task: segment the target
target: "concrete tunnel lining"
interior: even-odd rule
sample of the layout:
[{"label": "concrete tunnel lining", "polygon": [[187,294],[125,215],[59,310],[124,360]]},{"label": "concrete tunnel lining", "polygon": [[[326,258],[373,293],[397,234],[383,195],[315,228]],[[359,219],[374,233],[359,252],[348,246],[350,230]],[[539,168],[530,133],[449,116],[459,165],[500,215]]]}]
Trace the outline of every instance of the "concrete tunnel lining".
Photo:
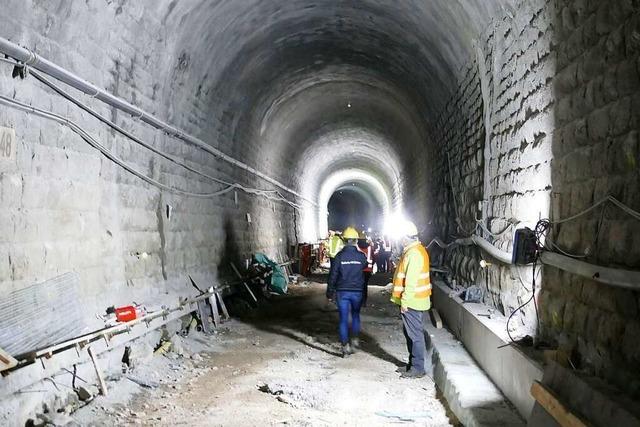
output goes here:
[{"label": "concrete tunnel lining", "polygon": [[[357,167],[368,169],[397,194],[402,191],[402,182],[410,182],[415,171],[402,166],[424,154],[429,145],[423,122],[445,99],[446,80],[451,80],[463,61],[466,41],[445,26],[463,23],[466,30],[489,19],[494,6],[466,4],[407,2],[398,7],[373,0],[356,5],[319,2],[310,7],[304,0],[281,4],[270,2],[178,2],[162,1],[151,11],[141,3],[127,5],[127,16],[134,17],[137,26],[129,26],[115,13],[113,26],[105,26],[99,18],[101,5],[61,3],[58,8],[47,4],[35,15],[29,11],[30,5],[16,2],[12,9],[44,24],[48,17],[55,16],[46,35],[32,32],[9,18],[6,27],[14,40],[32,47],[67,68],[202,139],[226,153],[295,188],[309,187],[312,196],[325,176],[336,170]],[[180,235],[170,232],[157,249],[158,239],[137,238],[115,246],[126,253],[149,253],[154,264],[162,267],[161,282],[170,289],[182,288],[180,277],[188,265],[195,264],[202,281],[217,277],[222,247],[206,249],[206,239],[217,240],[220,232],[212,230],[208,237],[197,234],[198,250],[188,249],[190,261],[180,257],[173,261],[163,253],[180,250],[187,236],[204,217],[181,225]],[[243,215],[229,214],[227,232],[247,237],[236,256],[244,257],[256,248],[284,247],[296,234],[284,228],[278,210],[258,215],[266,203],[247,196],[244,210],[254,213],[276,238],[245,231]],[[254,178],[186,147],[177,141],[156,134],[131,120],[89,99],[89,103],[109,114],[116,120],[151,137],[166,150],[200,166],[246,184]],[[206,184],[184,172],[171,169],[139,151],[122,144],[114,146],[139,167],[159,170],[161,178],[199,189],[209,189]],[[127,259],[106,282],[139,280],[141,293],[156,280],[152,269],[135,267],[136,259],[127,255]],[[135,199],[145,201],[146,209],[161,202],[153,192],[135,187],[137,181],[123,174],[120,180],[128,186],[112,187],[133,208]],[[329,137],[340,133],[365,135],[355,147],[362,157],[346,158],[341,136],[334,136],[335,145],[323,147]],[[335,108],[353,99],[352,116],[341,122],[314,123],[317,117],[331,112],[335,118],[342,113]],[[164,199],[187,212],[208,206],[212,216],[221,209],[214,203],[177,200],[168,196]],[[330,164],[300,179],[302,165],[317,164],[335,154]],[[52,104],[58,98],[25,86],[18,96],[35,96]],[[32,273],[31,280],[42,280],[49,276],[42,267]],[[267,112],[274,127],[261,134]],[[75,32],[88,35],[87,43],[78,46]],[[91,273],[83,266],[75,265],[83,278]],[[285,124],[289,112],[296,113],[289,129]],[[109,290],[108,285],[96,293],[95,303],[99,305],[99,295]],[[347,100],[331,87],[349,91]],[[225,210],[234,203],[223,197]],[[13,88],[13,83],[5,80],[2,88]],[[108,226],[110,230],[123,227],[116,222]],[[433,49],[445,39],[444,50]],[[203,259],[212,250],[214,259]],[[412,40],[406,44],[404,38],[411,33]],[[101,48],[109,37],[114,42]]]},{"label": "concrete tunnel lining", "polygon": [[353,168],[354,169],[341,169],[328,176],[321,186],[319,193],[319,206],[315,213],[317,215],[315,219],[317,226],[313,227],[310,220],[308,227],[312,228],[308,231],[312,237],[314,235],[322,237],[322,233],[327,229],[327,219],[329,214],[327,209],[329,201],[334,192],[338,191],[348,184],[357,184],[359,190],[375,201],[380,210],[379,214],[381,218],[380,224],[383,224],[385,219],[392,209],[394,197],[392,188],[384,184],[369,172],[365,170]]},{"label": "concrete tunnel lining", "polygon": [[[212,144],[218,149],[316,198],[324,181],[334,172],[360,167],[380,181],[390,199],[399,200],[403,191],[401,180],[410,181],[413,171],[404,166],[423,150],[428,138],[423,124],[446,98],[447,86],[464,60],[468,42],[446,26],[464,23],[460,28],[473,28],[492,15],[487,5],[410,2],[397,5],[374,1],[351,4],[292,2],[234,2],[160,1],[152,12],[142,3],[126,5],[127,23],[116,9],[110,26],[102,21],[110,5],[65,3],[42,5],[39,13],[30,13],[31,4],[16,2],[10,8],[49,29],[44,35],[19,24],[19,20],[6,19],[8,35],[92,82]],[[124,212],[121,220],[92,213],[90,226],[79,228],[80,237],[88,245],[101,239],[93,230],[106,229],[110,235],[131,234],[108,245],[125,260],[116,262],[109,256],[98,269],[97,253],[85,266],[76,256],[53,269],[21,249],[25,264],[24,273],[13,276],[9,286],[18,288],[68,269],[78,269],[83,282],[100,284],[84,293],[93,300],[85,308],[90,311],[115,290],[120,296],[130,283],[140,299],[150,294],[159,297],[165,289],[174,293],[183,287],[181,278],[187,269],[202,280],[217,279],[225,245],[208,246],[207,241],[224,241],[235,235],[247,241],[233,256],[244,257],[254,249],[282,248],[295,237],[283,239],[278,210],[265,209],[265,202],[249,197],[240,200],[261,226],[274,230],[275,239],[247,230],[243,215],[225,213],[235,203],[224,197],[222,209],[214,202],[186,200],[139,187],[137,180],[99,161],[88,173],[100,171],[120,184],[85,198],[86,204],[106,203]],[[150,130],[88,98],[88,102],[121,123],[156,141],[163,148],[211,171],[232,177],[246,185],[253,178]],[[189,189],[208,190],[208,185],[182,171],[176,171],[120,141],[114,148],[138,166]],[[58,97],[28,86],[29,81],[18,87],[17,95],[58,107]],[[160,223],[160,235],[145,237],[166,203],[174,206],[175,223]],[[208,221],[206,213],[225,216],[223,231],[198,232]],[[63,245],[53,232],[41,235],[50,253]],[[143,266],[136,253],[150,254]],[[14,88],[14,82],[2,81],[2,89]],[[87,41],[79,44],[76,34],[87,34]],[[145,220],[133,219],[145,211]],[[71,205],[72,195],[61,202]],[[89,246],[76,252],[91,253]],[[346,114],[344,108],[347,103],[353,104]],[[101,129],[99,136],[110,137]]]},{"label": "concrete tunnel lining", "polygon": [[[0,217],[0,287],[15,292],[70,271],[78,272],[84,317],[93,319],[105,304],[124,304],[133,299],[161,302],[184,294],[187,273],[199,283],[213,283],[233,277],[229,262],[241,265],[256,251],[276,256],[302,240],[312,242],[325,233],[323,210],[332,192],[354,182],[387,211],[405,211],[428,236],[453,241],[477,226],[478,206],[482,205],[485,244],[509,256],[514,233],[501,230],[546,216],[570,217],[608,195],[637,210],[637,171],[630,166],[637,150],[637,48],[635,41],[637,4],[620,0],[610,2],[425,0],[339,2],[327,0],[248,1],[159,0],[150,7],[148,2],[29,2],[6,0],[8,15],[0,18],[6,36],[269,176],[294,191],[284,195],[302,208],[240,192],[200,201],[159,191],[112,165],[66,129],[11,109],[0,110],[0,125],[14,129],[19,143],[13,163],[0,163],[0,200],[6,208]],[[604,287],[594,274],[574,274],[558,264],[545,266],[539,307],[517,307],[530,296],[531,286],[514,269],[496,264],[487,270],[487,304],[506,316],[514,312],[517,333],[536,327],[541,336],[578,354],[581,368],[637,397],[639,316],[637,291]],[[13,79],[4,71],[0,76],[0,92],[27,104],[49,109],[85,126],[95,137],[150,177],[195,192],[212,192],[219,188],[146,152],[59,98],[32,79]],[[637,228],[624,213],[611,209],[598,218],[583,217],[561,225],[553,242],[568,252],[586,259],[596,273],[639,267],[633,239]],[[168,136],[85,95],[85,102],[137,135],[207,173],[248,187],[275,190],[272,184]],[[480,285],[477,262],[491,252],[471,246],[447,250],[442,262],[463,286]],[[590,240],[597,227],[596,245]],[[171,207],[172,219],[163,214]]]}]

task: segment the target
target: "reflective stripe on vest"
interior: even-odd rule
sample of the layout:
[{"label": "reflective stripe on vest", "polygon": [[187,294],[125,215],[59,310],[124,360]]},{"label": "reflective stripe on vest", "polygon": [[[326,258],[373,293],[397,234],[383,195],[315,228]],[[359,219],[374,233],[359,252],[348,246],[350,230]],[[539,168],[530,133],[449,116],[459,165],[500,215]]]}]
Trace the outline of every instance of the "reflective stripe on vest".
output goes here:
[{"label": "reflective stripe on vest", "polygon": [[407,284],[405,271],[407,270],[408,255],[410,251],[418,251],[423,259],[421,272],[418,273],[416,283],[412,283],[414,291],[414,297],[419,299],[428,298],[432,292],[432,287],[430,282],[429,263],[428,253],[422,244],[418,244],[407,249],[402,255],[393,277],[393,298],[401,298]]},{"label": "reflective stripe on vest", "polygon": [[370,244],[367,248],[362,248],[358,247],[358,250],[364,254],[366,256],[367,260],[367,266],[362,270],[366,272],[371,272],[373,269],[372,252],[372,248]]}]

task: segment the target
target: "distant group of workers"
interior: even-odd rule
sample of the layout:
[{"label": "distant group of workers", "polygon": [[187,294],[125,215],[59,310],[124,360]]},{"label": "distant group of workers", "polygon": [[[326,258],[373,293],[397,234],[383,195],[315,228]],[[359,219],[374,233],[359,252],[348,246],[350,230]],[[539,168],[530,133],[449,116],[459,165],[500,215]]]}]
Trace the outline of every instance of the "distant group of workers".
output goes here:
[{"label": "distant group of workers", "polygon": [[[359,233],[353,227],[349,227],[344,231],[349,230],[358,234],[357,243],[358,249],[366,255],[370,265],[371,273],[375,264],[377,272],[386,272],[393,269],[391,258],[392,252],[392,247],[391,240],[386,237],[377,236],[372,239],[363,232]],[[335,257],[344,246],[344,237],[343,233],[331,230],[327,242],[327,254],[332,264]]]},{"label": "distant group of workers", "polygon": [[[364,233],[359,233],[354,227],[348,227],[341,233],[331,232],[328,240],[330,264],[330,270],[326,294],[327,298],[337,304],[339,315],[339,334],[343,357],[347,357],[360,347],[360,309],[366,305],[368,283],[373,271],[374,261],[378,272],[390,271],[393,267],[392,256],[392,246],[389,239],[379,238],[370,241]],[[395,268],[393,276],[391,302],[400,306],[400,312],[403,322],[403,330],[409,353],[409,361],[406,367],[398,369],[402,378],[422,378],[425,374],[425,341],[423,327],[423,314],[430,309],[431,285],[429,271],[429,257],[427,251],[419,240],[417,227],[411,221],[405,221],[400,226],[398,235],[393,237],[402,247],[402,252]],[[352,322],[349,328],[349,314]]]}]

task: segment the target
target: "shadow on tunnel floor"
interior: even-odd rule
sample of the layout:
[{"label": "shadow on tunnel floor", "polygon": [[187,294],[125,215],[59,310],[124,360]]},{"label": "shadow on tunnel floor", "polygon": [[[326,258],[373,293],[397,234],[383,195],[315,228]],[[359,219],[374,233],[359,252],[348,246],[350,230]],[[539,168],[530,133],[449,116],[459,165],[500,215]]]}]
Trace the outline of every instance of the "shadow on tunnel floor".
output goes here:
[{"label": "shadow on tunnel floor", "polygon": [[[325,299],[323,286],[316,285],[296,289],[295,294],[281,297],[277,299],[263,302],[259,309],[244,314],[239,319],[265,332],[281,335],[299,342],[309,347],[337,357],[342,355],[338,337],[338,323],[339,319],[336,306]],[[373,335],[363,331],[360,335],[361,344],[360,351],[397,366],[406,364],[384,349]],[[369,322],[363,321],[363,328],[374,327],[376,322]],[[377,316],[378,313],[365,312],[360,314]]]}]

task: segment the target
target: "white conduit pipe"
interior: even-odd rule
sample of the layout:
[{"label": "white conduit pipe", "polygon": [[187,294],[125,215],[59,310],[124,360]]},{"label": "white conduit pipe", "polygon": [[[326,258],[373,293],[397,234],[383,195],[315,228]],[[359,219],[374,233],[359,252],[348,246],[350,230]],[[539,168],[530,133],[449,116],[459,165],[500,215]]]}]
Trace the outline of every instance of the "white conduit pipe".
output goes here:
[{"label": "white conduit pipe", "polygon": [[[640,271],[636,271],[617,269],[592,264],[550,251],[543,251],[540,255],[540,260],[543,264],[551,266],[567,272],[587,278],[594,281],[615,287],[627,289],[636,291],[640,291]],[[512,265],[512,253],[503,251],[495,247],[491,243],[479,236],[472,236],[468,238],[457,239],[453,242],[448,244],[444,243],[438,238],[432,240],[428,246],[430,246],[434,243],[443,248],[455,245],[460,245],[467,246],[474,245],[478,246],[495,259],[505,264]]]},{"label": "white conduit pipe", "polygon": [[199,148],[284,190],[316,206],[315,202],[306,198],[291,188],[246,164],[237,160],[197,138],[182,131],[166,123],[154,116],[118,97],[92,84],[28,49],[22,47],[0,36],[0,52],[42,72],[64,83],[109,105],[127,113],[164,132]]},{"label": "white conduit pipe", "polygon": [[[552,266],[576,275],[584,277],[600,283],[618,288],[628,289],[636,291],[640,291],[640,271],[623,270],[592,264],[553,252],[543,251],[540,255],[540,259],[543,264]],[[457,244],[465,246],[475,245],[478,246],[494,258],[504,264],[512,264],[513,257],[511,252],[506,252],[497,248],[480,236],[473,236],[462,239],[458,239],[451,243],[445,244],[439,239],[432,240],[432,242],[443,248]]]},{"label": "white conduit pipe", "polygon": [[456,243],[467,246],[472,245],[477,245],[494,258],[499,261],[506,264],[512,264],[512,253],[503,251],[497,248],[489,242],[483,238],[475,235],[468,238],[459,239],[455,241]]},{"label": "white conduit pipe", "polygon": [[552,252],[545,251],[541,253],[540,258],[543,263],[563,270],[578,275],[585,277],[598,282],[617,287],[633,290],[640,290],[640,271],[634,271],[617,269],[591,264]]}]

